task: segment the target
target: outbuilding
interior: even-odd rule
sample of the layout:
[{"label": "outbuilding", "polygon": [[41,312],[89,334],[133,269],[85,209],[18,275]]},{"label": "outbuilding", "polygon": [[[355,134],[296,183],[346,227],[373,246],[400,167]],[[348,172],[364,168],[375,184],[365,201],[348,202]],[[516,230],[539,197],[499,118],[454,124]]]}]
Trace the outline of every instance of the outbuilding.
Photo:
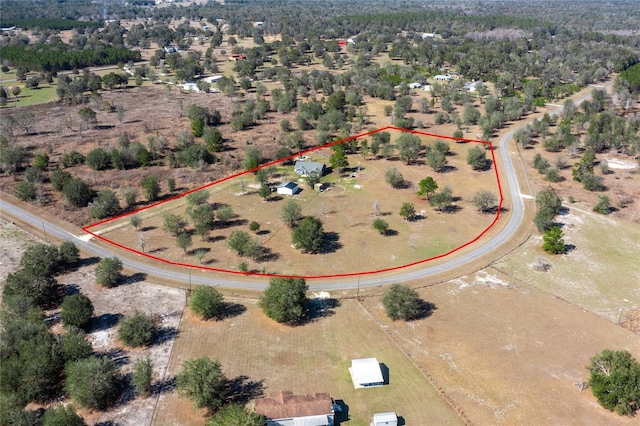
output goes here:
[{"label": "outbuilding", "polygon": [[354,388],[376,387],[383,386],[384,381],[380,364],[376,358],[368,358],[364,359],[353,359],[351,362],[351,366],[349,370],[352,380]]},{"label": "outbuilding", "polygon": [[386,412],[384,413],[378,413],[374,414],[373,419],[371,426],[398,426],[398,421],[397,416],[395,412]]},{"label": "outbuilding", "polygon": [[257,413],[266,417],[266,426],[333,426],[335,413],[334,410],[334,402],[328,393],[317,393],[305,395],[295,395],[290,391],[282,391],[263,398],[256,399],[255,409]]},{"label": "outbuilding", "polygon": [[284,195],[293,195],[299,192],[299,188],[297,184],[293,182],[287,181],[289,182],[284,182],[280,184],[277,188],[277,194]]}]

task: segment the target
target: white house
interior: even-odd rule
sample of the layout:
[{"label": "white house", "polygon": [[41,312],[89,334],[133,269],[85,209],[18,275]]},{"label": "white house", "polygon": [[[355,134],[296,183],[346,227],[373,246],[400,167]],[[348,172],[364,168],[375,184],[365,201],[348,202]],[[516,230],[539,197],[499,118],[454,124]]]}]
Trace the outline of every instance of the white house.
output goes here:
[{"label": "white house", "polygon": [[216,83],[224,77],[221,75],[213,75],[215,76],[211,76],[204,78],[204,81],[211,84]]},{"label": "white house", "polygon": [[437,81],[451,81],[452,78],[451,75],[447,74],[443,75],[438,75],[434,76],[434,79]]},{"label": "white house", "polygon": [[191,91],[198,92],[200,91],[196,83],[191,82],[187,82],[182,85],[184,91]]},{"label": "white house", "polygon": [[284,195],[293,195],[299,192],[299,188],[297,184],[292,182],[282,182],[277,188],[277,194]]},{"label": "white house", "polygon": [[294,172],[299,175],[303,177],[307,177],[313,173],[319,173],[319,177],[323,175],[325,171],[325,166],[323,163],[306,161],[297,161],[294,165]]},{"label": "white house", "polygon": [[290,391],[282,391],[263,398],[258,398],[255,403],[255,409],[257,413],[265,417],[267,426],[333,426],[335,415],[333,401],[328,393],[317,393],[305,395],[295,395]]},{"label": "white house", "polygon": [[382,386],[384,383],[383,377],[379,362],[376,358],[368,358],[364,359],[352,359],[349,371],[355,388],[376,387]]},{"label": "white house", "polygon": [[398,422],[397,415],[393,412],[386,412],[384,413],[378,413],[374,414],[373,419],[371,426],[397,426]]},{"label": "white house", "polygon": [[417,82],[413,82],[408,84],[409,89],[417,89],[422,87],[421,83]]}]

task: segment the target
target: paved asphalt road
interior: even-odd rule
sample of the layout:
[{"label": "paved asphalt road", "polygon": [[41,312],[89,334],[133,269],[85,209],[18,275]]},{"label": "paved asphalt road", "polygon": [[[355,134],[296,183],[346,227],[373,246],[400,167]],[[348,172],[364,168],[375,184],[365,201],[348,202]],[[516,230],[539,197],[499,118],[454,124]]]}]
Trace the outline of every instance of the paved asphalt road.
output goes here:
[{"label": "paved asphalt road", "polygon": [[[497,150],[504,166],[508,189],[513,203],[512,209],[507,223],[494,238],[461,255],[453,255],[451,259],[435,266],[425,263],[422,269],[381,276],[374,275],[361,277],[359,280],[352,277],[329,280],[307,280],[312,290],[338,290],[369,287],[415,280],[455,269],[488,254],[509,240],[521,225],[524,215],[524,205],[519,185],[508,149],[508,145],[513,135],[522,125],[511,130],[500,139]],[[267,278],[261,281],[249,281],[240,279],[211,277],[190,274],[182,267],[175,267],[172,271],[168,265],[159,266],[142,263],[131,256],[121,258],[125,267],[144,273],[151,277],[155,276],[179,282],[187,282],[191,280],[192,284],[202,284],[241,289],[262,290],[268,285]],[[71,240],[84,251],[99,257],[112,257],[118,255],[107,248],[82,239],[49,222],[45,221],[40,217],[10,203],[0,199],[0,210],[14,217],[18,217],[36,227],[44,227],[48,235],[63,239]],[[587,95],[575,101],[577,105],[591,96]],[[560,113],[559,109],[551,114]],[[502,181],[503,191],[506,187]]]}]

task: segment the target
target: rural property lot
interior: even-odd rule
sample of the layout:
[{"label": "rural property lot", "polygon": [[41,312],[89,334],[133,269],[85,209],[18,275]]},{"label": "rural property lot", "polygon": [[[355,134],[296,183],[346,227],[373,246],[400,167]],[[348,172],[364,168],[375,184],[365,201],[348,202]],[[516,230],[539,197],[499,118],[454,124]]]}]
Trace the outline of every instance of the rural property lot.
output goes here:
[{"label": "rural property lot", "polygon": [[[249,270],[262,273],[310,276],[349,274],[397,267],[447,253],[476,238],[494,222],[497,213],[479,213],[472,203],[475,193],[482,188],[500,198],[495,170],[473,171],[466,163],[468,149],[479,144],[448,141],[450,151],[445,172],[436,173],[421,160],[411,165],[404,164],[395,157],[389,159],[348,155],[350,170],[345,173],[332,172],[323,178],[326,189],[322,192],[315,191],[293,172],[293,167],[280,165],[269,181],[272,188],[285,181],[296,181],[303,191],[292,197],[301,206],[303,215],[314,216],[322,220],[326,236],[321,255],[304,254],[292,247],[291,232],[282,222],[280,214],[288,196],[272,195],[267,202],[258,194],[259,185],[252,173],[244,174],[207,188],[211,195],[208,202],[217,208],[224,205],[230,206],[237,215],[227,224],[218,223],[207,240],[193,236],[194,245],[185,252],[178,248],[163,228],[164,214],[171,213],[186,218],[186,198],[160,204],[141,212],[142,224],[137,234],[126,216],[88,229],[118,244],[139,250],[140,233],[144,234],[146,251],[156,257],[178,263],[225,270],[232,269],[242,261],[249,262]],[[230,250],[227,243],[231,232],[238,230],[249,231],[248,225],[255,220],[262,226],[256,236],[269,255],[259,262],[243,259]],[[418,181],[430,175],[438,182],[439,188],[451,187],[455,201],[450,213],[439,213],[422,197],[417,196]],[[385,172],[393,167],[401,173],[406,182],[403,188],[395,189],[385,182]],[[398,214],[403,201],[416,205],[417,218],[407,221]],[[328,168],[331,149],[308,152],[311,160],[324,163]],[[383,236],[371,227],[375,218],[383,218],[391,226],[388,235]],[[431,148],[438,138],[420,135],[423,145]],[[194,255],[199,249],[206,252],[199,265]],[[393,141],[402,132],[391,130]],[[187,232],[193,231],[193,226],[187,226]],[[387,249],[378,250],[381,245]]]}]

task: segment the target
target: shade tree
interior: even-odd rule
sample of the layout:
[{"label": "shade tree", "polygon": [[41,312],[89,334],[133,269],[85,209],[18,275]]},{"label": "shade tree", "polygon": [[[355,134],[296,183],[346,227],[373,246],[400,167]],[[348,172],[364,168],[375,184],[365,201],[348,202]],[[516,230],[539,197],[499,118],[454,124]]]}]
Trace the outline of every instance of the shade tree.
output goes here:
[{"label": "shade tree", "polygon": [[199,358],[186,360],[176,378],[176,387],[179,395],[184,396],[192,400],[194,404],[197,408],[206,408],[212,413],[216,412],[224,405],[227,400],[229,390],[228,387],[228,380],[222,371],[221,364],[217,361],[204,356]]},{"label": "shade tree", "polygon": [[120,397],[123,387],[123,379],[117,364],[113,361],[106,357],[99,357],[92,356],[68,364],[65,368],[66,376],[65,385],[65,389],[73,401],[82,407],[94,410],[104,410],[114,404]]},{"label": "shade tree", "polygon": [[613,351],[605,348],[603,352],[593,357],[588,367],[590,373],[589,386],[600,404],[606,409],[617,412],[618,414],[631,416],[640,409],[640,365],[630,352],[625,350]]},{"label": "shade tree", "polygon": [[481,189],[474,196],[472,202],[475,207],[482,213],[484,213],[496,207],[497,203],[497,197],[491,192],[487,190]]},{"label": "shade tree", "polygon": [[96,282],[101,285],[107,287],[114,287],[119,284],[122,279],[122,275],[121,272],[123,268],[122,261],[116,257],[101,259],[96,267],[95,272]]},{"label": "shade tree", "polygon": [[153,317],[136,311],[133,315],[121,321],[118,328],[118,336],[127,346],[136,347],[147,346],[153,342],[158,332],[158,328]]},{"label": "shade tree", "polygon": [[382,302],[388,317],[394,320],[403,320],[407,321],[419,318],[424,315],[424,303],[415,290],[405,285],[399,284],[394,284],[386,290],[382,298]]},{"label": "shade tree", "polygon": [[278,322],[292,325],[300,323],[305,317],[308,311],[309,300],[306,295],[308,288],[305,280],[301,278],[271,278],[268,286],[261,298],[259,303],[264,313],[270,318]]},{"label": "shade tree", "polygon": [[306,216],[293,228],[292,235],[292,241],[295,247],[305,253],[317,253],[321,248],[323,243],[324,235],[323,225],[321,220],[312,216]]},{"label": "shade tree", "polygon": [[425,196],[428,201],[430,199],[430,195],[438,189],[438,185],[433,178],[429,176],[423,179],[419,183],[419,190],[416,195]]},{"label": "shade tree", "polygon": [[225,305],[223,295],[216,289],[210,286],[197,285],[191,295],[189,306],[192,312],[206,320],[214,318],[221,318],[224,311]]}]

